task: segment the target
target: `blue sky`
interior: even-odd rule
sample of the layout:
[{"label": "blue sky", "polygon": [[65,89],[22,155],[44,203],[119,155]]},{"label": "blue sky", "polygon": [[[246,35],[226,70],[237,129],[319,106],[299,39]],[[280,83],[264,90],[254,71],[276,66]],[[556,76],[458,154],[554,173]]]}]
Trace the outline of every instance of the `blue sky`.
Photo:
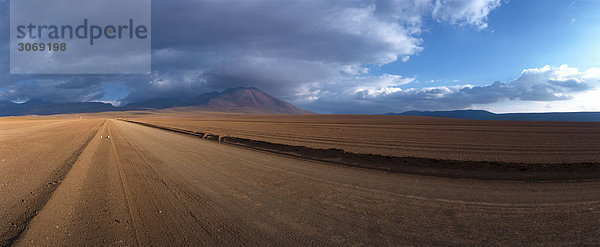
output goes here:
[{"label": "blue sky", "polygon": [[[241,86],[252,86],[304,108],[321,113],[361,113],[372,114],[418,110],[482,109],[505,112],[600,111],[600,63],[600,1],[432,0],[280,1],[260,0],[252,1],[153,0],[152,5],[152,74],[131,76],[109,75],[8,75],[8,51],[0,53],[0,100],[20,101],[37,98],[55,101],[103,101],[117,105],[160,97],[192,97],[205,92]],[[0,31],[4,49],[8,50],[8,1],[0,0],[0,16],[3,21]],[[119,62],[128,61],[129,57],[121,57]]]},{"label": "blue sky", "polygon": [[582,68],[597,67],[600,63],[600,1],[561,1],[555,0],[539,1],[506,1],[488,15],[488,28],[480,31],[468,26],[458,26],[439,22],[429,19],[426,24],[427,29],[422,36],[424,50],[406,62],[399,61],[382,66],[378,73],[397,73],[416,77],[421,81],[452,82],[456,80],[477,85],[515,79],[524,68],[536,68],[548,65],[557,65],[567,64],[574,67]]}]

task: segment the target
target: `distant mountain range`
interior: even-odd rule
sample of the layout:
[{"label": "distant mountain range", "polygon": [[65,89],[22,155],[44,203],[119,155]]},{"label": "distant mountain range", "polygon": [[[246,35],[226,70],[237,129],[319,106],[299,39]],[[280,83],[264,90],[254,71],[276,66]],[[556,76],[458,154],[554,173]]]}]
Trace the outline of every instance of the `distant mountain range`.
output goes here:
[{"label": "distant mountain range", "polygon": [[388,113],[383,115],[419,116],[442,117],[447,118],[451,118],[475,120],[500,120],[523,121],[576,121],[593,122],[600,121],[600,112],[567,112],[545,113],[515,113],[497,114],[482,110],[456,110],[454,111],[411,111],[400,113]]},{"label": "distant mountain range", "polygon": [[[110,111],[151,110],[173,108],[187,110],[196,110],[219,111],[273,114],[310,114],[313,113],[299,108],[287,102],[272,96],[254,87],[239,87],[228,89],[222,92],[213,92],[205,93],[193,98],[184,99],[174,98],[156,98],[140,102],[130,103],[121,107],[115,107],[108,103],[94,102],[79,102],[55,103],[39,99],[30,100],[24,103],[16,103],[9,101],[0,101],[0,116],[45,115],[80,113],[90,113]],[[501,120],[524,121],[600,121],[600,112],[575,112],[553,113],[517,113],[497,114],[482,110],[456,110],[454,111],[411,111],[400,113],[388,113],[383,115],[420,116],[425,116],[477,120]]]},{"label": "distant mountain range", "polygon": [[272,96],[254,87],[240,87],[238,88],[230,88],[220,93],[216,92],[205,93],[190,99],[166,98],[156,98],[141,102],[130,103],[122,107],[115,107],[110,104],[98,102],[81,102],[55,103],[43,100],[37,99],[30,100],[24,103],[16,103],[9,101],[0,101],[0,116],[43,115],[79,113],[91,113],[109,111],[118,111],[141,110],[163,109],[177,107],[190,107],[201,110],[246,112],[257,113],[288,114],[310,114],[311,112],[298,108],[287,102]]}]

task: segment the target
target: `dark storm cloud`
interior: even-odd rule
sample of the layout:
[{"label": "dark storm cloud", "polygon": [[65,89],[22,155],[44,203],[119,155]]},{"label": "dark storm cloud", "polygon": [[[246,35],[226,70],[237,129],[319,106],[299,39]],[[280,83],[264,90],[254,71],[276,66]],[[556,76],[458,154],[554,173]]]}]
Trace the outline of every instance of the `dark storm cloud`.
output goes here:
[{"label": "dark storm cloud", "polygon": [[153,74],[149,80],[141,84],[129,83],[130,94],[126,101],[133,101],[157,95],[170,95],[196,93],[240,86],[254,86],[280,97],[296,95],[299,87],[311,83],[330,80],[348,73],[358,73],[364,64],[383,64],[395,61],[399,58],[416,54],[422,50],[413,19],[421,16],[421,10],[411,5],[404,7],[406,15],[402,15],[407,21],[381,12],[374,1],[314,1],[302,2],[280,1],[153,1]]},{"label": "dark storm cloud", "polygon": [[[418,54],[422,42],[418,36],[421,31],[421,18],[429,16],[435,3],[431,0],[361,1],[202,1],[185,0],[179,1],[155,0],[152,7],[153,74],[126,80],[130,94],[125,101],[133,101],[156,97],[178,96],[183,97],[203,92],[237,86],[255,86],[277,96],[290,97],[296,95],[299,89],[311,84],[336,80],[343,76],[367,73],[363,66],[384,64]],[[59,91],[71,91],[75,94],[84,89],[100,88],[93,86],[99,82],[83,80],[66,84],[54,83]],[[20,86],[14,77],[3,83],[1,91]],[[8,19],[8,1],[0,1],[3,18]],[[59,98],[55,91],[50,90],[47,97]],[[8,30],[4,28],[0,30],[2,37],[8,37]],[[5,93],[1,97],[6,98],[16,94]],[[87,81],[91,83],[89,87],[83,85]],[[56,79],[48,76],[47,81]],[[7,64],[6,56],[2,56]]]},{"label": "dark storm cloud", "polygon": [[[228,87],[245,86],[254,86],[281,97],[291,99],[309,85],[337,80],[345,76],[369,73],[364,67],[371,65],[379,65],[406,59],[417,54],[422,50],[420,37],[423,19],[430,16],[437,1],[428,0],[412,0],[378,1],[363,0],[359,1],[176,1],[153,1],[153,57],[154,73],[151,79],[141,85],[130,83],[131,94],[126,100],[131,101],[156,95],[174,95],[179,88],[182,95],[204,90],[220,90]],[[446,15],[455,10],[470,16],[474,12],[465,11],[461,8],[472,8],[471,4],[448,8],[438,13]],[[465,19],[479,20],[478,25],[484,22],[481,15]],[[184,76],[180,74],[192,74],[196,76]],[[494,8],[484,4],[485,9]]]},{"label": "dark storm cloud", "polygon": [[10,75],[5,77],[0,86],[0,100],[21,101],[29,99],[42,99],[51,102],[82,102],[98,100],[105,95],[102,85],[103,81],[109,83],[137,79],[130,76],[98,76],[62,75]]},{"label": "dark storm cloud", "polygon": [[[359,1],[312,1],[306,2],[282,1],[180,1],[176,3],[164,1],[154,1],[153,10],[153,29],[155,33],[153,44],[155,49],[166,49],[190,50],[196,53],[205,53],[222,54],[229,59],[233,59],[237,56],[250,56],[288,58],[298,60],[346,63],[372,63],[389,62],[395,55],[414,54],[418,49],[418,40],[409,36],[410,33],[401,26],[397,26],[390,20],[380,19],[373,13],[377,6]],[[401,38],[406,40],[392,41],[381,39],[388,35],[392,38]],[[372,28],[372,35],[364,35],[367,28]],[[376,29],[384,27],[389,29],[387,33]]]},{"label": "dark storm cloud", "polygon": [[5,0],[0,0],[0,24],[0,41],[0,89],[3,85],[2,82],[6,80],[6,75],[9,71],[9,27],[10,20],[9,11],[9,2]]},{"label": "dark storm cloud", "polygon": [[[545,68],[523,72],[519,79],[509,82],[498,82],[485,86],[465,86],[401,89],[408,81],[418,86],[418,79],[392,75],[372,76],[367,68],[417,56],[422,49],[420,35],[423,28],[423,19],[429,18],[458,25],[468,25],[477,29],[485,29],[487,14],[501,4],[498,0],[471,1],[407,0],[372,1],[368,0],[344,1],[201,1],[184,0],[178,1],[154,0],[152,8],[153,73],[146,76],[49,76],[7,75],[8,56],[4,48],[0,61],[2,65],[0,99],[43,98],[56,101],[87,101],[100,99],[104,93],[102,85],[107,82],[118,81],[126,83],[129,94],[123,101],[131,102],[160,97],[192,97],[205,92],[240,86],[253,86],[312,110],[323,112],[372,113],[418,109],[456,109],[508,100],[525,100],[548,101],[570,99],[574,93],[591,89],[595,85],[593,80],[574,74],[566,68]],[[0,0],[0,18],[8,22],[8,1]],[[4,24],[0,29],[0,45],[7,47],[8,27]]]},{"label": "dark storm cloud", "polygon": [[[10,89],[3,92],[5,99],[21,101],[35,99],[42,99],[51,102],[80,102],[93,101],[102,98],[104,94],[100,85],[96,80],[81,82],[79,78],[73,78],[73,80],[47,79],[32,79],[15,82]],[[64,87],[75,81],[77,83],[82,83],[83,87]]]},{"label": "dark storm cloud", "polygon": [[88,78],[76,77],[64,82],[63,82],[55,86],[56,89],[80,89],[99,85],[101,81],[97,78]]}]

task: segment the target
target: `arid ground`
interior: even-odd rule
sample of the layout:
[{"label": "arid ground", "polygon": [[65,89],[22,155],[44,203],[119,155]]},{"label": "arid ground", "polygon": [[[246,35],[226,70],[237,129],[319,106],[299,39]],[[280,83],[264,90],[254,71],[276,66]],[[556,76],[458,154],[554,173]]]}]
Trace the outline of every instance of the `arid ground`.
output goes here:
[{"label": "arid ground", "polygon": [[141,117],[127,117],[127,119],[164,126],[265,141],[318,148],[337,148],[356,153],[369,153],[383,155],[434,158],[441,159],[538,163],[577,162],[600,162],[600,123],[580,122],[522,122],[500,121],[480,121],[425,117],[395,116],[335,115],[260,115],[232,113],[228,114],[197,114],[168,116],[154,115]]},{"label": "arid ground", "polygon": [[178,129],[312,148],[336,148],[349,152],[389,156],[472,161],[517,162],[543,167],[547,164],[569,165],[584,162],[593,167],[600,162],[600,123],[503,122],[384,116],[279,116],[228,114],[180,114],[164,112],[145,114],[117,113],[54,117],[0,118],[0,246],[78,246],[82,245],[159,246],[167,245],[184,246],[341,246],[522,245],[600,245],[600,179],[525,182],[521,181],[468,179],[413,175],[345,166],[234,145],[119,120],[124,119]]}]

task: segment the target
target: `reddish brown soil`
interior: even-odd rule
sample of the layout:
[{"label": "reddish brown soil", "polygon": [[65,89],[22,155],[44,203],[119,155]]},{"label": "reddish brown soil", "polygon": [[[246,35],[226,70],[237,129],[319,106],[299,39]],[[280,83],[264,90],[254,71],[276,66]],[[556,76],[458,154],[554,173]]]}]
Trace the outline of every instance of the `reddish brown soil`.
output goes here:
[{"label": "reddish brown soil", "polygon": [[522,122],[500,121],[478,121],[422,117],[388,116],[316,115],[264,115],[218,114],[189,114],[186,118],[174,116],[161,117],[127,118],[133,120],[163,126],[269,142],[317,148],[335,148],[354,153],[366,153],[390,156],[460,160],[538,163],[559,163],[600,162],[600,123],[562,122]]},{"label": "reddish brown soil", "polygon": [[[458,246],[489,245],[561,245],[586,246],[600,245],[600,182],[591,180],[562,182],[521,182],[442,178],[392,173],[334,165],[228,145],[191,136],[111,119],[65,119],[0,119],[0,193],[0,245],[35,246],[165,246],[308,246],[351,246],[454,245]],[[323,124],[323,116],[315,116],[321,123],[303,123],[318,129],[343,125],[348,121],[359,121],[349,125],[366,125],[361,117],[350,117],[342,122]],[[253,125],[276,129],[273,119],[286,122],[285,126],[302,126],[284,117],[273,117],[270,122]],[[243,126],[239,115],[232,115],[233,123]],[[252,124],[257,121],[255,116],[248,116],[245,123]],[[592,128],[569,125],[562,130]],[[157,119],[152,120],[172,123],[180,121]],[[184,124],[196,123],[197,119],[180,122]],[[227,126],[222,117],[215,121]],[[389,122],[386,126],[398,126]]]}]

